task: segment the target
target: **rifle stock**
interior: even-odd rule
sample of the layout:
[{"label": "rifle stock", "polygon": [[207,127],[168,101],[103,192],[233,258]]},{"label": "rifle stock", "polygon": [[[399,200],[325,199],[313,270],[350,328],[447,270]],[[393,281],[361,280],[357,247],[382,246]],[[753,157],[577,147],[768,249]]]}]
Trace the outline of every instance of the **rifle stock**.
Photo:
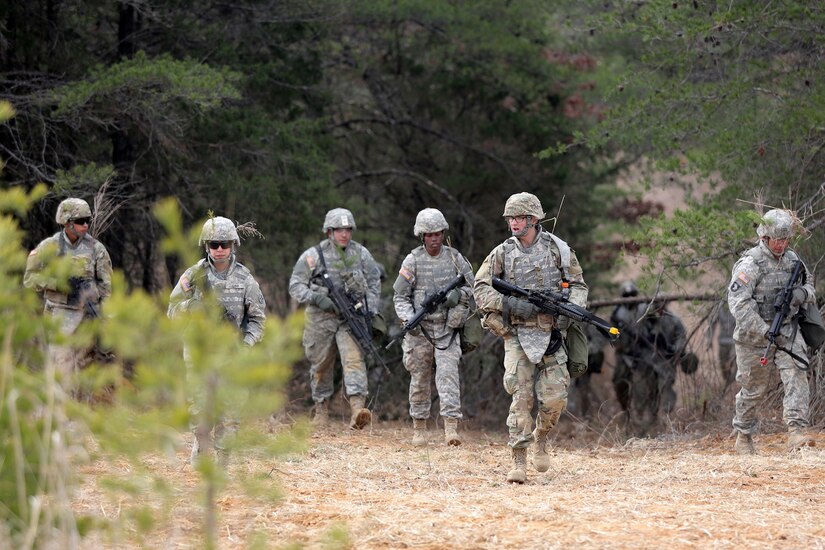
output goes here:
[{"label": "rifle stock", "polygon": [[593,326],[609,339],[614,342],[619,336],[619,329],[613,326],[607,321],[579,306],[569,302],[564,295],[547,290],[541,291],[524,289],[497,277],[493,277],[493,288],[504,295],[511,296],[516,296],[527,300],[544,312],[556,315],[563,315],[575,321],[587,323]]},{"label": "rifle stock", "polygon": [[446,286],[430,296],[422,303],[418,312],[402,326],[402,332],[387,345],[385,349],[387,349],[413,329],[418,326],[425,316],[435,311],[439,305],[445,301],[448,293],[459,286],[465,279],[464,274],[457,274]]}]

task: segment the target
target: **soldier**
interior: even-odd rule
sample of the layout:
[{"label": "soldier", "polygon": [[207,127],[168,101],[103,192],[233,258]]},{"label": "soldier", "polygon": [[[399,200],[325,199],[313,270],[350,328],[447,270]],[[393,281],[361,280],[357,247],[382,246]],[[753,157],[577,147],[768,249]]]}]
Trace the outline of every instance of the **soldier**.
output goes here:
[{"label": "soldier", "polygon": [[[41,294],[44,300],[44,311],[59,322],[61,332],[66,335],[74,334],[83,321],[100,316],[100,303],[111,294],[112,263],[105,246],[87,233],[92,219],[91,209],[86,201],[78,198],[67,198],[58,205],[55,221],[64,228],[54,235],[44,240],[29,254],[23,281],[25,287],[34,289]],[[84,365],[92,347],[74,348],[67,346],[49,345],[49,359],[53,362],[58,373],[68,379],[76,370]],[[75,263],[74,275],[69,279],[68,292],[54,279],[47,276],[43,271],[49,259],[55,256],[70,256]]]},{"label": "soldier", "polygon": [[[620,335],[615,347],[616,364],[614,369],[612,381],[618,402],[625,414],[625,421],[629,422],[631,389],[632,385],[632,369],[634,361],[637,316],[636,312],[637,304],[620,304],[615,307],[611,315],[611,323],[620,330]],[[638,296],[639,292],[638,288],[633,281],[625,281],[620,286],[620,294],[622,298],[632,298]]]},{"label": "soldier", "polygon": [[459,274],[464,274],[466,282],[448,293],[445,301],[433,312],[427,315],[416,328],[405,335],[403,343],[404,365],[411,376],[409,392],[410,414],[413,419],[413,446],[422,446],[427,444],[426,432],[427,420],[430,416],[432,371],[435,362],[435,381],[440,401],[440,414],[444,419],[445,439],[448,445],[460,445],[461,441],[457,431],[458,422],[462,417],[460,396],[459,363],[461,356],[460,336],[458,332],[470,314],[470,300],[472,293],[473,274],[470,264],[457,250],[443,244],[445,233],[449,227],[444,215],[438,209],[426,208],[417,214],[413,233],[424,243],[406,256],[393,287],[395,313],[404,324],[414,316],[428,297],[443,288]]},{"label": "soldier", "polygon": [[[549,470],[550,463],[546,448],[546,436],[556,424],[566,405],[570,378],[567,368],[568,354],[562,342],[570,323],[569,318],[540,312],[533,304],[520,298],[504,296],[493,288],[492,279],[496,276],[526,289],[562,291],[562,282],[569,285],[569,302],[585,307],[588,291],[582,275],[582,270],[573,250],[562,240],[541,227],[540,222],[545,215],[538,197],[529,193],[516,193],[506,201],[503,214],[512,236],[499,245],[487,256],[475,277],[474,296],[479,309],[484,315],[484,327],[504,339],[504,389],[513,396],[508,416],[509,444],[514,465],[507,475],[507,482],[522,483],[526,481],[527,447],[532,445],[533,453],[532,463],[538,472]],[[538,399],[538,413],[533,430],[532,408],[534,389]]]},{"label": "soldier", "polygon": [[736,373],[736,360],[733,334],[735,327],[735,320],[729,310],[726,302],[719,305],[719,307],[713,325],[718,325],[718,333],[717,337],[718,351],[718,358],[722,377],[726,388],[734,381]]},{"label": "soldier", "polygon": [[289,286],[290,295],[299,303],[307,305],[303,343],[306,355],[311,364],[310,381],[315,410],[314,424],[321,426],[328,424],[328,405],[333,393],[333,370],[337,351],[341,358],[345,390],[350,402],[351,409],[350,428],[361,429],[371,421],[371,413],[366,407],[368,383],[365,361],[361,350],[345,322],[339,315],[326,287],[320,279],[325,270],[336,287],[343,287],[350,296],[365,301],[368,316],[380,311],[380,270],[370,252],[362,245],[352,240],[352,234],[356,227],[352,212],[343,208],[335,208],[326,213],[323,229],[327,237],[317,245],[304,251],[294,267]]},{"label": "soldier", "polygon": [[[775,313],[774,306],[776,296],[790,278],[794,263],[800,257],[787,246],[795,231],[795,220],[788,210],[775,209],[766,213],[757,229],[759,244],[748,250],[734,265],[728,292],[728,306],[736,321],[734,337],[737,371],[736,380],[742,386],[736,397],[733,426],[737,434],[735,449],[738,454],[755,454],[752,436],[757,424],[756,407],[768,391],[770,368],[778,369],[784,387],[783,418],[788,428],[788,449],[795,450],[807,445],[814,446],[814,441],[805,432],[809,425],[809,408],[810,394],[807,374],[789,353],[773,347],[767,358],[767,364],[763,365],[759,361],[768,344],[767,335]],[[794,289],[791,304],[791,314],[787,316],[777,343],[802,359],[806,358],[804,340],[797,332],[792,319],[802,305],[815,302],[813,279],[806,267],[804,284]]]},{"label": "soldier", "polygon": [[[198,244],[204,247],[206,257],[187,269],[180,278],[171,294],[167,314],[170,318],[197,307],[211,294],[223,309],[226,320],[239,328],[243,344],[253,346],[262,339],[266,314],[265,300],[259,286],[249,269],[236,260],[236,250],[241,244],[234,222],[226,218],[218,216],[209,219],[204,223]],[[200,454],[213,447],[212,432],[214,428],[214,445],[220,449],[220,440],[225,433],[235,431],[238,423],[230,419],[221,419],[214,427],[201,422],[194,430],[195,434],[190,460],[194,465]],[[195,404],[192,411],[196,414],[202,398],[199,391],[195,391]],[[184,348],[184,359],[189,362],[189,352]]]},{"label": "soldier", "polygon": [[639,305],[637,312],[640,319],[636,326],[634,345],[630,402],[631,412],[630,419],[636,435],[643,436],[654,426],[660,409],[668,416],[676,405],[676,393],[674,389],[677,363],[686,358],[681,367],[686,371],[692,367],[687,366],[694,356],[685,354],[686,340],[686,330],[681,320],[667,309],[666,302],[662,300],[655,300],[649,305],[644,303]]}]

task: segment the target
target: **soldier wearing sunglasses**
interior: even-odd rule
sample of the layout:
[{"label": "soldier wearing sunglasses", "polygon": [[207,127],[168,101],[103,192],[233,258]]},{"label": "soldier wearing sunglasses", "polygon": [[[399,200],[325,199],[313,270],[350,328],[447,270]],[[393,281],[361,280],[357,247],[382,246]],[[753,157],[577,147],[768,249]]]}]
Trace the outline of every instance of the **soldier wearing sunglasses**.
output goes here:
[{"label": "soldier wearing sunglasses", "polygon": [[[194,308],[211,294],[224,311],[224,317],[240,331],[240,337],[245,345],[252,346],[262,339],[266,315],[264,298],[259,286],[249,269],[236,260],[235,250],[240,244],[237,228],[231,220],[218,216],[207,220],[203,226],[198,245],[204,247],[207,256],[186,270],[171,293],[167,315],[172,317]],[[237,421],[228,418],[220,420],[215,426],[207,426],[202,423],[194,429],[195,435],[190,460],[194,465],[201,454],[212,447],[221,450],[221,437],[237,429]],[[194,406],[192,412],[196,415],[200,407],[198,392],[193,390]],[[188,353],[184,349],[184,357],[188,362]],[[212,433],[214,429],[214,444]]]},{"label": "soldier wearing sunglasses", "polygon": [[[61,231],[44,240],[29,254],[23,281],[25,287],[33,289],[42,295],[44,302],[44,311],[59,321],[61,331],[67,335],[74,334],[83,321],[100,315],[100,303],[111,294],[112,265],[110,257],[104,245],[88,234],[92,216],[89,204],[84,200],[77,198],[67,198],[59,204],[55,218],[57,223],[63,227]],[[65,378],[70,377],[74,371],[88,363],[92,347],[76,348],[65,346],[49,345],[49,358],[54,363],[58,373]],[[44,269],[55,256],[70,256],[74,264],[74,272],[67,285],[52,276]]]}]

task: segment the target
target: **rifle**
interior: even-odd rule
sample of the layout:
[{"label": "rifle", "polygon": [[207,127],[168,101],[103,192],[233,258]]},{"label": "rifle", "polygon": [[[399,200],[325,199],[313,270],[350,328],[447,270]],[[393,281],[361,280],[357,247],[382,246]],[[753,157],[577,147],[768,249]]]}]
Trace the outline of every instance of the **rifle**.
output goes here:
[{"label": "rifle", "polygon": [[425,299],[417,313],[402,326],[402,332],[387,345],[385,349],[389,349],[394,343],[416,327],[422,321],[425,316],[434,312],[440,304],[446,300],[447,294],[460,285],[465,279],[464,274],[459,274],[454,278],[443,288],[439,290]]},{"label": "rifle", "polygon": [[89,318],[95,319],[100,317],[99,300],[92,300],[92,296],[96,295],[96,283],[92,278],[70,277],[69,282],[70,291],[67,297],[67,305],[75,306],[79,305],[83,305],[84,314]]},{"label": "rifle", "polygon": [[384,360],[378,352],[372,342],[372,328],[366,299],[354,300],[341,288],[334,284],[326,268],[319,274],[328,291],[328,295],[345,321],[357,343],[364,354],[371,354],[381,365],[389,375],[390,372]]},{"label": "rifle", "polygon": [[[809,365],[807,361],[790,350],[779,345],[776,340],[780,334],[781,328],[785,320],[790,313],[790,306],[793,295],[793,291],[803,273],[803,263],[798,260],[794,262],[794,267],[791,275],[783,288],[777,295],[774,302],[775,315],[767,334],[768,344],[763,355],[760,359],[760,364],[763,366],[767,365],[768,361],[767,357],[770,352],[772,346],[786,353],[796,360],[800,362],[807,368]],[[796,333],[796,327],[794,327],[793,334],[790,340],[792,348]]]},{"label": "rifle", "polygon": [[613,326],[607,321],[597,316],[583,308],[568,301],[567,296],[547,290],[540,291],[524,289],[503,280],[497,277],[493,277],[493,288],[504,295],[524,298],[544,312],[556,315],[563,315],[575,321],[582,322],[592,325],[610,340],[615,341],[619,336],[619,329]]}]

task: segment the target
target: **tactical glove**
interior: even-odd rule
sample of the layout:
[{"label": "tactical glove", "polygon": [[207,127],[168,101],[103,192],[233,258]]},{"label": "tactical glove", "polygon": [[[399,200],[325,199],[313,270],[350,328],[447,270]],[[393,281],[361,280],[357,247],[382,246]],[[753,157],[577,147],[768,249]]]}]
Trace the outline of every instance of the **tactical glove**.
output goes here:
[{"label": "tactical glove", "polygon": [[315,293],[310,300],[311,303],[323,311],[331,313],[339,313],[333,301],[326,295],[319,293]]},{"label": "tactical glove", "polygon": [[556,321],[556,325],[559,330],[565,330],[569,328],[571,320],[568,316],[558,315]]},{"label": "tactical glove", "polygon": [[807,299],[807,292],[802,287],[794,288],[792,295],[791,304],[792,307],[797,308],[804,303]]},{"label": "tactical glove", "polygon": [[446,296],[444,304],[447,309],[453,308],[453,307],[457,306],[460,300],[461,296],[461,292],[457,289],[452,289]]},{"label": "tactical glove", "polygon": [[525,300],[512,296],[507,299],[511,317],[516,317],[522,319],[527,319],[536,313],[537,309],[533,304]]}]

